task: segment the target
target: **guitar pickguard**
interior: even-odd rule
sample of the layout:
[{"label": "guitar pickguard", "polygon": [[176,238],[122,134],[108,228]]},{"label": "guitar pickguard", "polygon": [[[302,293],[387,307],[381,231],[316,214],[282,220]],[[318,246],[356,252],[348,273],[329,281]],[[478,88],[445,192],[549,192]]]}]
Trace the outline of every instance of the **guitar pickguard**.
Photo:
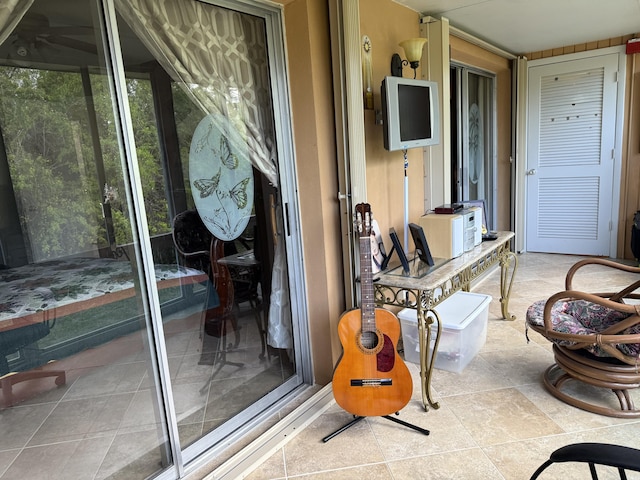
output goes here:
[{"label": "guitar pickguard", "polygon": [[377,370],[381,372],[388,372],[392,370],[394,366],[395,362],[395,348],[392,341],[387,335],[383,334],[383,344],[381,350],[377,354],[376,361],[377,359]]}]

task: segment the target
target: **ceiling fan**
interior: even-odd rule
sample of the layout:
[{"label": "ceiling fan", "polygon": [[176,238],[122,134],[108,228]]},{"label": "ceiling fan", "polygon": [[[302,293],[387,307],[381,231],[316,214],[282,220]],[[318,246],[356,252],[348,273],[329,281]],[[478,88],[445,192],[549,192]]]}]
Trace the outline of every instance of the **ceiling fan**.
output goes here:
[{"label": "ceiling fan", "polygon": [[94,28],[89,26],[51,26],[48,18],[44,14],[29,12],[23,18],[12,33],[13,40],[11,40],[12,50],[18,57],[39,56],[43,57],[52,50],[59,52],[63,49],[71,49],[95,55],[98,47],[94,44],[76,37],[88,37],[94,39]]}]

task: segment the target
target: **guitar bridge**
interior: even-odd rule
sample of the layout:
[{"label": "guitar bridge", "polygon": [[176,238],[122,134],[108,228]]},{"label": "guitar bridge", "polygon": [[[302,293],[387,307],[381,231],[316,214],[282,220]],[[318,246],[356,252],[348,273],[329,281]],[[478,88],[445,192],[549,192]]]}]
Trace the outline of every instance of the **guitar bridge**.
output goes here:
[{"label": "guitar bridge", "polygon": [[378,379],[352,379],[349,384],[353,387],[369,387],[388,386],[392,386],[392,378],[382,378]]}]

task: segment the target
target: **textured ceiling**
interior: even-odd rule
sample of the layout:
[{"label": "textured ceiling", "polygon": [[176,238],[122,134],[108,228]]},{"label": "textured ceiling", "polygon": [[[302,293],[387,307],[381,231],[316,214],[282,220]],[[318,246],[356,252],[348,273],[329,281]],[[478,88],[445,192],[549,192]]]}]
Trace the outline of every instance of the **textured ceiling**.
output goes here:
[{"label": "textured ceiling", "polygon": [[640,0],[393,0],[422,14],[448,18],[451,25],[482,39],[502,49],[515,54],[519,54],[633,34],[640,33]]}]

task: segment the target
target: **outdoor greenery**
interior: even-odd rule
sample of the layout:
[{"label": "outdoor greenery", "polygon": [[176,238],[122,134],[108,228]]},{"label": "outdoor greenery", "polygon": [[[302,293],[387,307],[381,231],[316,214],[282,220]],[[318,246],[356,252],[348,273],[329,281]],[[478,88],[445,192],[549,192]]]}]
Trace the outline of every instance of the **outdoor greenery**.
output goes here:
[{"label": "outdoor greenery", "polygon": [[[101,74],[76,71],[60,71],[13,67],[0,67],[0,130],[4,144],[22,231],[31,262],[35,262],[91,252],[101,248],[128,245],[134,240],[129,212],[130,196],[125,185],[129,164],[124,160],[117,132],[119,126],[107,77]],[[136,147],[137,165],[141,180],[150,237],[171,232],[171,221],[167,198],[167,183],[164,174],[150,81],[139,76],[127,80],[127,91]],[[140,329],[138,317],[142,311],[138,298],[131,298],[59,318],[48,336],[40,342],[39,349],[68,344],[81,349],[91,335],[104,331],[103,337],[127,322]],[[173,86],[176,124],[180,141],[180,151],[187,198],[191,199],[188,178],[188,157],[191,135],[202,116],[181,89]],[[161,304],[181,298],[182,294],[178,287],[159,291]],[[156,261],[167,263],[175,261],[175,253],[158,251]]]},{"label": "outdoor greenery", "polygon": [[[126,167],[116,133],[117,123],[106,75],[10,67],[0,67],[0,127],[4,140],[22,228],[32,256],[32,262],[92,251],[109,245],[107,232],[110,214],[113,227],[111,244],[129,244],[133,239],[123,171]],[[150,81],[143,79],[129,79],[127,84],[137,155],[150,236],[169,232],[171,228]],[[181,110],[186,117],[192,108],[186,98],[177,97]]]}]

